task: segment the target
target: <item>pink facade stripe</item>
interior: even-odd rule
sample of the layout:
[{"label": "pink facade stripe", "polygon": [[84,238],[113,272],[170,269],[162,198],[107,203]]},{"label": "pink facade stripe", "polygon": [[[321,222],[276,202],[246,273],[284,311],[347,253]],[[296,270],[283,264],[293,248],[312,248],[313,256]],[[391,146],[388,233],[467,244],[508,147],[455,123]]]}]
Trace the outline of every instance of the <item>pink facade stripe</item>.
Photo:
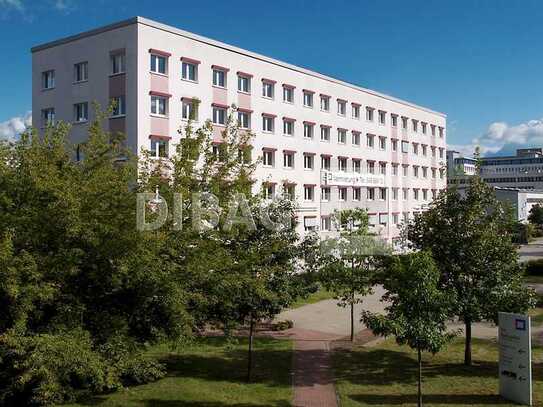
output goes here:
[{"label": "pink facade stripe", "polygon": [[298,151],[289,149],[284,149],[283,152],[286,153],[295,153]]},{"label": "pink facade stripe", "polygon": [[295,118],[289,117],[283,117],[283,121],[291,122],[295,122],[296,120]]},{"label": "pink facade stripe", "polygon": [[150,90],[149,95],[154,96],[156,96],[170,98],[172,95],[168,93],[157,91]]},{"label": "pink facade stripe", "polygon": [[287,84],[283,84],[282,87],[285,88],[290,89],[294,89],[297,88],[293,85]]},{"label": "pink facade stripe", "polygon": [[237,110],[240,112],[245,113],[253,113],[253,110],[245,108],[239,108],[238,106]]},{"label": "pink facade stripe", "polygon": [[229,68],[217,65],[211,65],[212,69],[217,70],[223,71],[225,72],[229,72],[230,69]]},{"label": "pink facade stripe", "polygon": [[277,117],[277,115],[270,113],[262,113],[262,116],[266,117],[275,118]]},{"label": "pink facade stripe", "polygon": [[211,105],[214,107],[225,109],[228,109],[229,107],[228,105],[219,103],[212,103]]},{"label": "pink facade stripe", "polygon": [[152,134],[148,136],[150,137],[148,138],[153,139],[163,140],[166,141],[171,140],[171,137],[169,136],[160,135]]},{"label": "pink facade stripe", "polygon": [[201,63],[201,61],[194,59],[186,57],[182,57],[179,59],[183,62],[184,62],[197,65]]},{"label": "pink facade stripe", "polygon": [[316,91],[305,89],[303,89],[303,92],[311,94],[314,94],[315,92]]},{"label": "pink facade stripe", "polygon": [[267,147],[263,147],[262,150],[264,151],[268,151],[272,152],[277,151],[277,148]]},{"label": "pink facade stripe", "polygon": [[310,125],[314,125],[317,123],[310,121],[303,121],[304,124]]},{"label": "pink facade stripe", "polygon": [[241,71],[239,71],[238,70],[237,75],[245,77],[252,78],[253,76],[252,74]]},{"label": "pink facade stripe", "polygon": [[273,84],[274,84],[278,81],[272,80],[274,79],[262,78],[262,82]]}]

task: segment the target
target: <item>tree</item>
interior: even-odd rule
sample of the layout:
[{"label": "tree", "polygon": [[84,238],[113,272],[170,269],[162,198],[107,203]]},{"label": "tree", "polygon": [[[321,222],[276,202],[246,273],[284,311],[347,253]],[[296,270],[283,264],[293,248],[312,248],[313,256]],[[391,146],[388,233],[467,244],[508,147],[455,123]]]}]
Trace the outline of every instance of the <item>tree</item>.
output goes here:
[{"label": "tree", "polygon": [[322,249],[325,254],[321,271],[323,285],[334,294],[339,306],[350,307],[350,340],[354,342],[354,306],[363,301],[363,297],[372,293],[373,278],[381,257],[389,253],[389,249],[374,236],[370,235],[368,229],[368,219],[367,210],[360,208],[337,211],[334,215],[340,233],[338,238],[327,239],[323,242]]},{"label": "tree", "polygon": [[418,252],[406,255],[396,256],[389,262],[388,269],[389,278],[385,283],[386,292],[381,300],[390,304],[385,307],[386,315],[374,314],[368,311],[363,312],[362,321],[377,335],[388,336],[392,334],[399,345],[407,345],[417,351],[418,369],[418,407],[422,406],[422,352],[426,351],[434,354],[440,351],[443,346],[455,335],[447,332],[446,324],[450,308],[453,302],[452,292],[441,290],[439,282],[440,274],[429,252]]},{"label": "tree", "polygon": [[531,207],[528,218],[529,222],[540,227],[543,226],[543,206],[537,204]]},{"label": "tree", "polygon": [[455,188],[442,192],[437,199],[432,202],[428,210],[418,215],[409,223],[404,231],[410,244],[411,248],[430,251],[441,273],[441,281],[443,288],[453,290],[456,298],[452,314],[465,323],[465,365],[471,365],[471,335],[472,324],[484,320],[497,321],[498,312],[523,312],[533,306],[533,292],[522,285],[522,268],[518,262],[518,255],[511,236],[514,220],[507,207],[497,201],[492,189],[479,176],[472,176],[463,194]]}]

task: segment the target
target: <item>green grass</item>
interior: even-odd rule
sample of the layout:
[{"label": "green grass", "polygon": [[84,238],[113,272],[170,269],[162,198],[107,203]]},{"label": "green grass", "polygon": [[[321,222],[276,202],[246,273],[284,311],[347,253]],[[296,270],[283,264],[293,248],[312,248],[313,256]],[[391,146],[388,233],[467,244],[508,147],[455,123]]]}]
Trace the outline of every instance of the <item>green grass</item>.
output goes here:
[{"label": "green grass", "polygon": [[535,308],[534,310],[530,311],[531,321],[532,328],[533,327],[538,327],[543,325],[543,308]]},{"label": "green grass", "polygon": [[149,356],[163,361],[168,367],[168,376],[154,383],[127,388],[119,392],[104,396],[98,396],[71,406],[84,406],[88,405],[110,407],[108,406],[179,407],[225,407],[229,406],[244,407],[255,407],[259,406],[276,407],[290,406],[292,398],[292,387],[290,374],[292,362],[292,341],[259,338],[255,340],[253,380],[248,385],[245,381],[247,362],[247,340],[240,340],[230,345],[226,343],[224,338],[202,338],[182,351],[171,352],[166,346],[159,346],[149,352]]},{"label": "green grass", "polygon": [[528,275],[524,277],[525,282],[528,283],[539,284],[543,284],[543,276],[534,276]]},{"label": "green grass", "polygon": [[[406,347],[398,347],[393,340],[388,340],[377,346],[368,348],[358,347],[351,350],[338,349],[334,354],[334,366],[342,407],[357,406],[416,406],[417,371],[416,354]],[[501,399],[498,395],[498,349],[496,343],[475,339],[473,346],[474,367],[463,367],[463,340],[457,339],[440,353],[435,356],[424,354],[423,389],[423,403],[427,406],[455,407],[466,406],[474,407],[493,406],[512,406],[516,405]],[[541,347],[533,350],[533,388],[534,406],[543,406],[543,351]]]},{"label": "green grass", "polygon": [[314,293],[310,294],[307,298],[300,298],[290,306],[291,309],[298,308],[302,306],[319,302],[325,300],[332,299],[335,295],[331,292],[330,292],[323,288],[321,288]]}]

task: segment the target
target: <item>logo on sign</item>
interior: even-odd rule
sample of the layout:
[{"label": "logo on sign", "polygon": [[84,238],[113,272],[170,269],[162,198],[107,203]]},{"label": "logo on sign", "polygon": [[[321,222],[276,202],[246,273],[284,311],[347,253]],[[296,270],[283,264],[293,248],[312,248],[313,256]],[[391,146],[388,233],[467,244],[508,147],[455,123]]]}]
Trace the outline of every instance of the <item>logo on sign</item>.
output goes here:
[{"label": "logo on sign", "polygon": [[526,321],[521,319],[515,319],[515,329],[518,330],[525,331],[526,329]]}]

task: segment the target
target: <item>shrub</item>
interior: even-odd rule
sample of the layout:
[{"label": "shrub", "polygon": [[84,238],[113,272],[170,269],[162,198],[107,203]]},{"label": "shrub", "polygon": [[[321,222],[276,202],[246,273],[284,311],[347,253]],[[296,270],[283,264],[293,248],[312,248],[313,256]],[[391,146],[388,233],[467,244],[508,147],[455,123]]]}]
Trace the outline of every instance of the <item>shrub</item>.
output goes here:
[{"label": "shrub", "polygon": [[535,276],[543,276],[543,259],[537,259],[533,260],[530,260],[525,263],[526,271],[526,275]]},{"label": "shrub", "polygon": [[274,324],[272,328],[275,331],[282,331],[293,328],[294,324],[295,323],[291,320],[286,320],[282,321],[279,321]]}]

